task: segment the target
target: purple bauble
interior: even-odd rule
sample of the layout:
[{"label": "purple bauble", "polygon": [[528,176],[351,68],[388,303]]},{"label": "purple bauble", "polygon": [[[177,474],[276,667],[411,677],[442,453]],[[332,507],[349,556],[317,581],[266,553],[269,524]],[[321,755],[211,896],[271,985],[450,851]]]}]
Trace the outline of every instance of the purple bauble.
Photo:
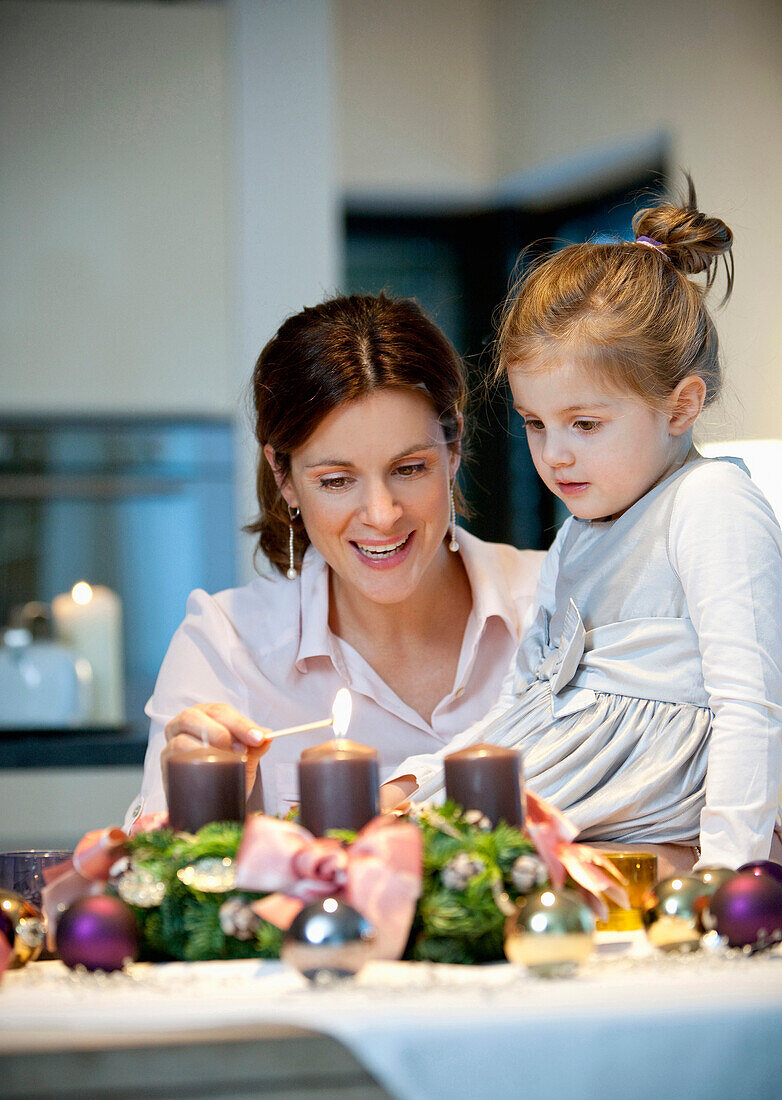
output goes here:
[{"label": "purple bauble", "polygon": [[89,970],[115,971],[122,968],[127,960],[135,961],[138,951],[138,931],[133,913],[125,903],[116,898],[105,896],[92,896],[75,901],[58,920],[56,936],[58,953],[62,961],[72,968],[80,965]]},{"label": "purple bauble", "polygon": [[731,947],[751,946],[762,947],[782,940],[782,885],[769,875],[757,875],[750,871],[743,871],[738,873],[715,892],[709,903],[710,915],[718,933],[727,937]]},{"label": "purple bauble", "polygon": [[782,865],[768,860],[760,860],[746,863],[738,869],[741,872],[747,871],[757,876],[765,874],[769,875],[782,885]]}]

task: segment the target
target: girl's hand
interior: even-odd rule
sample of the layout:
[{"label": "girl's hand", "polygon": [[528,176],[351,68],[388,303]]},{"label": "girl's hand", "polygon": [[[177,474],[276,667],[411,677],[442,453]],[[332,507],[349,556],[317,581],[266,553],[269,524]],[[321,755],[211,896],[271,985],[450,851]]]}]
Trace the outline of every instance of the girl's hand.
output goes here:
[{"label": "girl's hand", "polygon": [[227,704],[209,703],[194,705],[181,712],[165,726],[166,745],[161,755],[161,764],[165,778],[165,766],[170,756],[190,751],[205,743],[214,747],[245,756],[247,791],[248,797],[254,784],[259,760],[270,748],[271,742],[268,737],[269,730],[257,725]]},{"label": "girl's hand", "polygon": [[381,813],[405,812],[410,807],[410,797],[417,789],[417,784],[414,777],[410,775],[397,778],[396,780],[384,783],[380,787],[380,809]]}]

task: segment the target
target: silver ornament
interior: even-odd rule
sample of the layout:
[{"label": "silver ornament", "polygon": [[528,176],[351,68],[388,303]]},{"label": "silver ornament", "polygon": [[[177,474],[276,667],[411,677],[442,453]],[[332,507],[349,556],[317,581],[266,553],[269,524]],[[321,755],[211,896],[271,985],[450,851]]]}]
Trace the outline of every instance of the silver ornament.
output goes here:
[{"label": "silver ornament", "polygon": [[236,881],[236,875],[234,861],[228,857],[203,857],[177,871],[177,877],[187,887],[206,893],[226,893],[235,887]]},{"label": "silver ornament", "polygon": [[463,891],[471,880],[486,869],[486,863],[480,858],[471,856],[466,852],[460,852],[444,865],[440,873],[440,877],[443,884],[448,890]]},{"label": "silver ornament", "polygon": [[505,931],[505,954],[511,962],[522,964],[539,977],[570,977],[579,964],[585,962],[591,952],[595,926],[594,917],[588,907],[575,892],[565,889],[555,891],[546,888],[518,900],[516,913],[507,919]]},{"label": "silver ornament", "polygon": [[226,936],[231,936],[243,942],[252,939],[262,920],[247,903],[244,899],[237,897],[231,897],[219,909],[219,921],[221,929]]},{"label": "silver ornament", "polygon": [[483,831],[490,831],[492,827],[491,821],[479,810],[468,810],[462,814],[462,822],[469,826],[475,827]]},{"label": "silver ornament", "polygon": [[664,951],[685,953],[698,950],[704,927],[701,919],[711,890],[696,874],[690,875],[683,874],[671,876],[657,883],[644,899],[643,921],[649,942]]},{"label": "silver ornament", "polygon": [[131,864],[129,869],[120,875],[115,884],[120,898],[128,904],[141,908],[154,908],[161,904],[166,894],[167,890],[165,882],[154,875],[150,870],[137,868]]},{"label": "silver ornament", "polygon": [[541,887],[547,882],[548,872],[545,864],[538,856],[531,854],[525,854],[518,857],[511,868],[510,875],[511,882],[515,890],[522,894],[528,893],[535,887]]},{"label": "silver ornament", "polygon": [[285,935],[281,952],[282,959],[309,980],[319,984],[325,984],[354,976],[371,957],[376,935],[373,926],[356,910],[342,901],[328,897],[306,906],[296,917]]}]

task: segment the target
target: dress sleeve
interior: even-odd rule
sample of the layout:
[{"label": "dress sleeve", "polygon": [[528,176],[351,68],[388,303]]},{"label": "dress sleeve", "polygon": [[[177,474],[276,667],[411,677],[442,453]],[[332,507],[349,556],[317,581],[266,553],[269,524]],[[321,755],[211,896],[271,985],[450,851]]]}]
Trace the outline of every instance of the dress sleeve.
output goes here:
[{"label": "dress sleeve", "polygon": [[231,663],[231,653],[237,643],[233,628],[215,600],[202,590],[195,590],[188,598],[185,619],[175,633],[160,669],[154,691],[144,710],[151,721],[140,794],[128,810],[125,820],[125,829],[142,814],[165,811],[167,807],[160,761],[165,742],[164,728],[168,721],[183,710],[197,703],[226,702],[242,712],[246,710],[246,692]]},{"label": "dress sleeve", "polygon": [[752,859],[767,859],[774,827],[782,768],[782,537],[771,507],[757,488],[738,467],[725,461],[702,466],[684,480],[673,507],[669,537],[669,557],[681,580],[691,618],[699,639],[705,687],[713,716],[700,835],[701,866],[715,864],[736,867]]},{"label": "dress sleeve", "polygon": [[[482,734],[493,722],[502,717],[515,701],[513,687],[516,670],[517,654],[514,654],[502,682],[499,698],[486,715],[454,738],[445,746],[431,754],[421,754],[408,757],[387,781],[391,782],[405,776],[411,776],[416,780],[417,789],[411,797],[418,802],[441,799],[443,794],[443,757],[482,740]],[[560,549],[567,527],[571,521],[569,519],[558,534],[552,546],[543,559],[534,598],[524,616],[522,627],[522,637],[527,633],[541,605],[550,611],[553,607]]]}]

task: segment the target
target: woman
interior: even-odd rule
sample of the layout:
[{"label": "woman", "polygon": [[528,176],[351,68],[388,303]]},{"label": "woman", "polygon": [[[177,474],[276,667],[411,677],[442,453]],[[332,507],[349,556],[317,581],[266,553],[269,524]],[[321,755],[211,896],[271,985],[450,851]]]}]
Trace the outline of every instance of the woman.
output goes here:
[{"label": "woman", "polygon": [[127,819],[166,808],[160,759],[204,741],[247,754],[251,781],[261,754],[265,809],[283,814],[298,798],[296,763],[303,749],[323,739],[323,730],[267,742],[265,731],[329,716],[336,690],[347,685],[353,696],[352,738],[378,749],[381,781],[409,755],[436,750],[484,714],[496,699],[504,672],[517,646],[543,554],[483,542],[456,527],[454,479],[460,463],[465,383],[461,359],[442,333],[413,302],[380,296],[337,298],[289,318],[259,355],[253,378],[256,436],[260,450],[257,477],[259,517],[249,528],[273,569],[244,587],[209,596],[197,589],[189,598],[186,618],[173,638],[147,709],[151,724],[142,791]]}]

